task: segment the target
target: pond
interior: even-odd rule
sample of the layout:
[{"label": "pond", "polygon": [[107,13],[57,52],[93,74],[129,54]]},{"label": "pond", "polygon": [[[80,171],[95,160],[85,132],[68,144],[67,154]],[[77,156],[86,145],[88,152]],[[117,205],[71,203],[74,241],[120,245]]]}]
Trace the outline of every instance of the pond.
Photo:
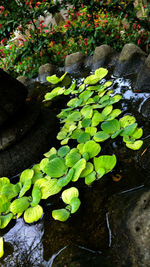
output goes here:
[{"label": "pond", "polygon": [[[112,235],[109,222],[108,201],[114,194],[126,194],[133,191],[138,190],[149,184],[145,160],[143,160],[145,150],[147,146],[149,135],[149,122],[146,116],[143,116],[142,109],[144,101],[150,97],[149,93],[140,92],[134,91],[132,84],[135,77],[123,78],[116,78],[110,75],[109,80],[113,81],[112,89],[117,93],[121,94],[123,98],[119,103],[114,106],[121,109],[123,114],[131,114],[136,117],[139,127],[144,128],[144,134],[142,139],[145,141],[143,147],[138,151],[128,150],[120,139],[110,140],[106,144],[102,146],[103,151],[111,154],[115,153],[117,157],[117,164],[113,171],[94,183],[90,186],[85,185],[81,180],[77,182],[77,189],[79,187],[81,204],[79,211],[70,217],[68,221],[64,222],[54,221],[50,214],[52,210],[61,206],[61,199],[54,196],[41,203],[44,210],[44,216],[38,223],[27,225],[21,217],[9,225],[5,230],[1,230],[0,233],[4,238],[5,242],[5,254],[0,262],[1,266],[11,267],[22,266],[47,266],[45,267],[55,266],[59,267],[64,266],[68,267],[89,266],[95,267],[106,266],[115,266],[111,256]],[[79,84],[82,79],[78,79]],[[14,180],[18,179],[15,176]]]}]

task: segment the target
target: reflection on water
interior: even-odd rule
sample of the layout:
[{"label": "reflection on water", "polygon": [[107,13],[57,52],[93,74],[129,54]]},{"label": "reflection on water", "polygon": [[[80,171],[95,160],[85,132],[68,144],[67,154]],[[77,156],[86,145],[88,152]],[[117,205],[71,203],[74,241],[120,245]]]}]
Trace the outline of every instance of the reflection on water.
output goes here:
[{"label": "reflection on water", "polygon": [[[142,167],[138,165],[139,152],[132,151],[126,148],[123,144],[121,140],[115,141],[110,139],[105,146],[102,143],[102,151],[108,153],[115,153],[118,159],[118,163],[114,170],[99,181],[95,182],[92,186],[85,186],[82,179],[76,184],[80,192],[81,206],[80,210],[65,223],[54,221],[51,216],[51,211],[56,208],[64,206],[61,200],[58,196],[49,199],[44,205],[44,216],[42,220],[32,225],[25,224],[23,220],[19,218],[16,223],[12,228],[1,231],[1,235],[4,236],[5,244],[5,256],[0,260],[1,266],[10,267],[22,267],[39,266],[76,267],[80,266],[93,267],[114,267],[109,254],[111,249],[112,235],[109,223],[109,215],[106,208],[107,201],[111,195],[118,193],[122,194],[143,187],[147,178]],[[112,75],[111,80],[114,81],[112,88],[115,93],[122,94],[123,98],[117,105],[122,108],[123,114],[130,113],[136,117],[138,122],[144,129],[144,133],[143,140],[148,136],[150,125],[140,113],[142,103],[150,96],[148,93],[134,92],[131,89],[131,80],[120,78],[115,79]],[[118,173],[122,179],[118,182],[113,181],[112,176],[117,176]],[[81,83],[83,79],[79,79],[77,83]]]}]

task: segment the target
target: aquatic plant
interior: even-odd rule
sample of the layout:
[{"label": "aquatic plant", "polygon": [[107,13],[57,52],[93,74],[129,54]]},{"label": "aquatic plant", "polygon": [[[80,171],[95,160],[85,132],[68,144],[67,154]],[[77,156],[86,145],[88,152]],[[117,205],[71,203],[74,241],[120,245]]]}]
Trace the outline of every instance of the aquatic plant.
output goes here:
[{"label": "aquatic plant", "polygon": [[[138,128],[135,117],[128,115],[120,117],[121,109],[114,109],[113,105],[121,100],[121,95],[114,95],[111,89],[112,82],[110,81],[103,83],[101,81],[108,73],[107,69],[101,68],[96,70],[94,74],[87,77],[79,87],[74,80],[69,88],[65,88],[61,83],[66,75],[66,73],[59,78],[55,74],[46,78],[54,86],[53,90],[45,95],[44,101],[50,101],[54,98],[63,95],[76,95],[70,99],[67,104],[67,108],[61,110],[57,117],[60,119],[60,123],[63,124],[57,138],[60,142],[61,146],[58,150],[53,146],[44,156],[40,163],[34,165],[31,169],[27,169],[22,172],[18,183],[12,184],[7,177],[0,178],[0,229],[5,228],[12,219],[16,219],[23,215],[25,222],[30,223],[38,221],[43,216],[43,209],[39,204],[42,199],[46,199],[53,195],[60,193],[62,191],[61,197],[66,207],[52,211],[52,217],[56,220],[64,222],[74,213],[79,209],[81,203],[79,197],[79,192],[77,188],[73,186],[69,187],[70,182],[76,183],[81,178],[88,185],[101,178],[115,167],[117,160],[115,155],[103,155],[101,152],[101,143],[111,138],[112,139],[121,136],[127,147],[134,150],[139,149],[142,145],[143,141],[139,140],[143,133],[142,128]],[[0,238],[0,256],[3,256],[3,240]],[[74,147],[71,146],[71,140],[74,140]]]}]

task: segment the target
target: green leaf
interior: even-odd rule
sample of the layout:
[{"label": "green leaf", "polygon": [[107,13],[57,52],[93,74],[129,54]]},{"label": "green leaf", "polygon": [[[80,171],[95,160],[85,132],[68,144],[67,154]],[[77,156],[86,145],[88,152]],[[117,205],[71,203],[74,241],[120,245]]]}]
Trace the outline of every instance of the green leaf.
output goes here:
[{"label": "green leaf", "polygon": [[79,96],[80,99],[85,102],[93,95],[93,92],[87,91],[83,91],[85,92],[82,92]]},{"label": "green leaf", "polygon": [[0,237],[0,258],[2,258],[4,254],[4,242],[3,237]]},{"label": "green leaf", "polygon": [[95,77],[96,75],[99,79],[100,80],[104,78],[108,73],[108,70],[104,68],[100,68],[96,70],[95,73]]},{"label": "green leaf", "polygon": [[119,109],[114,109],[109,115],[106,120],[107,121],[113,120],[114,119],[120,115],[121,114],[121,110]]},{"label": "green leaf", "polygon": [[76,107],[80,106],[82,104],[83,100],[78,98],[72,98],[67,104],[67,106],[75,108]]},{"label": "green leaf", "polygon": [[72,198],[70,203],[71,207],[71,212],[72,214],[76,212],[79,208],[81,203],[79,198],[77,197],[73,197],[75,198]]},{"label": "green leaf", "polygon": [[92,126],[91,127],[87,127],[85,128],[85,132],[89,133],[91,135],[89,136],[93,136],[97,131],[97,128]]},{"label": "green leaf", "polygon": [[99,131],[94,135],[93,139],[97,142],[102,142],[106,140],[110,137],[110,135],[103,131]]},{"label": "green leaf", "polygon": [[[106,173],[110,172],[115,166],[117,161],[116,158],[116,156],[114,155],[110,156],[106,155],[102,156],[101,156],[97,158],[94,158],[94,164],[96,172],[101,175],[103,172],[103,174]],[[103,170],[104,168],[104,172]]]},{"label": "green leaf", "polygon": [[49,158],[51,155],[56,154],[57,154],[57,151],[55,147],[52,147],[49,151],[44,154],[45,157]]},{"label": "green leaf", "polygon": [[109,105],[107,106],[103,109],[102,114],[105,118],[107,116],[112,112],[113,106],[112,105]]},{"label": "green leaf", "polygon": [[80,143],[84,143],[90,140],[90,134],[86,132],[84,132],[77,138],[77,142]]},{"label": "green leaf", "polygon": [[40,188],[36,185],[34,185],[32,192],[32,202],[30,203],[33,208],[35,206],[40,202],[42,195]]},{"label": "green leaf", "polygon": [[92,163],[91,162],[87,162],[86,165],[85,169],[83,170],[80,176],[81,177],[85,177],[93,171],[94,167]]},{"label": "green leaf", "polygon": [[81,156],[78,152],[79,151],[75,148],[76,149],[71,149],[71,150],[67,155],[65,158],[65,163],[67,166],[68,167],[72,167],[80,160]]},{"label": "green leaf", "polygon": [[65,160],[62,158],[58,158],[60,157],[56,158],[55,158],[50,161],[49,162],[44,168],[45,169],[43,169],[46,174],[50,176],[55,178],[60,177],[65,174],[65,173],[67,170],[67,166],[65,164]]},{"label": "green leaf", "polygon": [[63,177],[58,179],[57,185],[60,187],[64,187],[65,186],[71,181],[74,174],[74,170],[72,167],[68,172],[68,174],[67,175]]},{"label": "green leaf", "polygon": [[84,152],[83,153],[83,148],[85,144],[83,143],[77,145],[77,149],[79,150],[80,154],[84,155],[83,154]]},{"label": "green leaf", "polygon": [[0,195],[0,213],[4,213],[3,212],[5,213],[8,209],[9,211],[10,203],[7,197],[3,195]]},{"label": "green leaf", "polygon": [[102,104],[104,103],[102,102],[104,102],[110,99],[111,98],[107,95],[105,95],[100,99],[99,103]]},{"label": "green leaf", "polygon": [[59,78],[55,75],[50,76],[46,76],[48,77],[46,78],[48,82],[50,82],[52,84],[56,84],[62,81],[66,75],[67,73],[67,72]]},{"label": "green leaf", "polygon": [[78,93],[81,93],[85,88],[85,84],[83,84],[79,86]]},{"label": "green leaf", "polygon": [[44,171],[45,165],[46,167],[49,162],[50,162],[48,158],[45,158],[41,160],[40,165],[40,170]]},{"label": "green leaf", "polygon": [[76,80],[75,80],[68,89],[65,90],[64,95],[68,95],[75,90],[76,86]]},{"label": "green leaf", "polygon": [[32,184],[33,184],[39,179],[43,177],[43,174],[40,169],[40,164],[36,164],[31,168],[34,170],[34,174],[32,178]]},{"label": "green leaf", "polygon": [[104,121],[104,115],[103,115],[97,111],[94,113],[94,115],[92,119],[92,126],[97,126],[99,123]]},{"label": "green leaf", "polygon": [[84,119],[83,119],[81,123],[82,123],[82,125],[84,128],[90,126],[92,121],[90,120],[92,119],[86,118]]},{"label": "green leaf", "polygon": [[60,140],[62,140],[66,138],[67,134],[65,131],[60,131],[57,135],[57,139]]},{"label": "green leaf", "polygon": [[44,101],[48,101],[54,98],[55,97],[60,95],[64,93],[65,89],[65,87],[58,87],[54,89],[50,92],[45,94],[44,99]]},{"label": "green leaf", "polygon": [[4,196],[9,200],[10,200],[18,195],[19,191],[20,191],[20,187],[19,187],[15,185],[10,183],[11,184],[5,184],[1,189],[1,195]]},{"label": "green leaf", "polygon": [[116,119],[106,122],[104,122],[101,124],[101,128],[105,133],[110,134],[110,135],[114,133],[120,129],[120,125],[118,120]]},{"label": "green leaf", "polygon": [[74,131],[71,136],[72,139],[78,139],[83,132],[84,134],[83,130],[79,129],[78,129],[74,130]]},{"label": "green leaf", "polygon": [[9,223],[13,217],[13,214],[12,213],[8,213],[10,214],[0,216],[0,229],[4,229]]},{"label": "green leaf", "polygon": [[24,212],[29,206],[29,198],[27,197],[23,197],[18,199],[17,199],[12,202],[10,206],[10,210],[15,216],[15,214]]},{"label": "green leaf", "polygon": [[141,128],[137,128],[132,135],[133,140],[134,139],[138,139],[142,137],[143,133],[143,129]]},{"label": "green leaf", "polygon": [[1,189],[4,185],[6,185],[10,184],[10,180],[6,177],[1,177],[0,180],[0,191]]},{"label": "green leaf", "polygon": [[135,141],[134,143],[126,143],[126,146],[131,149],[133,150],[137,150],[140,149],[143,144],[143,141],[141,140],[137,140],[139,141]]},{"label": "green leaf", "polygon": [[87,90],[93,91],[91,90],[96,91],[103,91],[104,89],[103,85],[98,85],[94,86],[89,86],[88,85]]},{"label": "green leaf", "polygon": [[70,147],[66,145],[67,146],[61,146],[63,147],[59,148],[58,153],[59,158],[60,157],[64,157],[65,156],[69,153],[70,149]]},{"label": "green leaf", "polygon": [[133,123],[135,124],[132,124],[123,129],[123,130],[120,134],[120,136],[127,136],[125,135],[131,136],[133,134],[137,127],[137,123]]},{"label": "green leaf", "polygon": [[79,111],[73,111],[75,112],[71,112],[73,113],[69,115],[67,119],[68,122],[68,120],[73,121],[79,121],[81,119],[81,115]]},{"label": "green leaf", "polygon": [[85,106],[80,110],[82,111],[80,111],[83,117],[88,118],[92,118],[93,112],[93,110],[91,106]]},{"label": "green leaf", "polygon": [[70,212],[65,209],[56,209],[58,210],[53,210],[52,213],[52,217],[56,220],[62,221],[62,222],[66,221],[69,217],[70,216]]},{"label": "green leaf", "polygon": [[100,78],[94,75],[91,75],[89,76],[84,80],[84,84],[92,84],[90,85],[95,84],[100,80]]},{"label": "green leaf", "polygon": [[94,171],[92,172],[85,177],[85,184],[90,185],[95,179],[96,181],[96,172]]},{"label": "green leaf", "polygon": [[121,128],[125,128],[130,125],[135,123],[136,120],[135,117],[128,115],[127,115],[123,117],[119,120],[120,126]]},{"label": "green leaf", "polygon": [[42,195],[42,199],[46,199],[52,195],[54,195],[61,191],[61,187],[58,186],[57,181],[59,180],[55,179],[48,180],[44,178],[42,178],[38,180],[35,184],[40,190]]},{"label": "green leaf", "polygon": [[72,187],[68,189],[67,189],[62,192],[62,199],[64,203],[69,204],[70,204],[72,199],[76,197],[77,199],[79,195],[79,192],[77,188],[76,187]]},{"label": "green leaf", "polygon": [[86,166],[86,160],[82,158],[82,159],[79,160],[73,167],[74,171],[75,171],[73,176],[72,181],[75,182],[79,179],[80,175],[85,168]]},{"label": "green leaf", "polygon": [[63,119],[67,118],[69,114],[70,115],[72,113],[72,109],[74,108],[65,108],[67,109],[62,109],[62,110],[57,116],[58,118]]},{"label": "green leaf", "polygon": [[86,142],[83,147],[83,153],[87,152],[88,153],[90,158],[92,158],[99,154],[99,153],[101,150],[101,149],[100,145],[95,142],[96,141],[91,140],[87,142]]},{"label": "green leaf", "polygon": [[61,141],[61,145],[66,145],[68,143],[69,139],[70,138],[65,138],[65,139]]},{"label": "green leaf", "polygon": [[42,217],[43,213],[43,209],[40,205],[36,205],[38,206],[28,208],[24,213],[24,219],[26,223],[32,223],[37,221]]},{"label": "green leaf", "polygon": [[19,197],[22,197],[31,187],[31,180],[27,180],[23,185],[23,186],[19,194]]},{"label": "green leaf", "polygon": [[34,174],[34,170],[32,169],[27,169],[23,171],[20,176],[20,181],[23,185],[27,180],[31,180]]}]

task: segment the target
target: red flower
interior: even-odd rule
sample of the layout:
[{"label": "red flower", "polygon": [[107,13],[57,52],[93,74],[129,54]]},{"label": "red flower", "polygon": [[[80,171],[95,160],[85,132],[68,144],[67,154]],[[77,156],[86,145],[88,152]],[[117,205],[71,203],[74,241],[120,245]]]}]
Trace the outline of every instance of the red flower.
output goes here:
[{"label": "red flower", "polygon": [[0,13],[2,13],[3,12],[5,8],[2,6],[0,6]]},{"label": "red flower", "polygon": [[58,55],[61,53],[58,51],[57,54]]},{"label": "red flower", "polygon": [[1,43],[2,45],[6,43],[7,39],[5,38],[1,40]]},{"label": "red flower", "polygon": [[138,23],[137,27],[138,31],[140,29],[140,25]]},{"label": "red flower", "polygon": [[126,19],[128,16],[128,14],[126,14],[125,17]]},{"label": "red flower", "polygon": [[39,8],[38,7],[41,3],[42,2],[38,2],[35,4],[35,8]]},{"label": "red flower", "polygon": [[2,24],[0,24],[0,28],[2,28]]},{"label": "red flower", "polygon": [[141,43],[141,39],[138,39],[137,44],[140,45]]},{"label": "red flower", "polygon": [[136,24],[133,24],[133,28],[136,29]]}]

